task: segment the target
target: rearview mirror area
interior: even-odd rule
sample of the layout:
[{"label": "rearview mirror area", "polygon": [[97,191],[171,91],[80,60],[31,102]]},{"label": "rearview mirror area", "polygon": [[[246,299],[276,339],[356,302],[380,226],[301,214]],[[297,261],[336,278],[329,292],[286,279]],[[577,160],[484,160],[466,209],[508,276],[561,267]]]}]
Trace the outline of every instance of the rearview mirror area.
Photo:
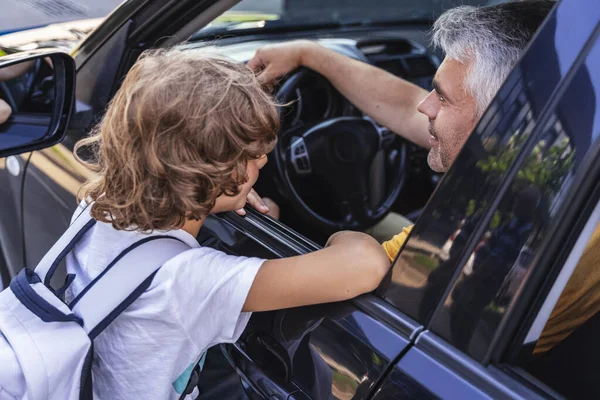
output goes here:
[{"label": "rearview mirror area", "polygon": [[65,53],[17,54],[0,58],[0,158],[16,154],[40,149],[56,144],[63,138],[73,107],[75,83],[75,67],[73,59]]}]

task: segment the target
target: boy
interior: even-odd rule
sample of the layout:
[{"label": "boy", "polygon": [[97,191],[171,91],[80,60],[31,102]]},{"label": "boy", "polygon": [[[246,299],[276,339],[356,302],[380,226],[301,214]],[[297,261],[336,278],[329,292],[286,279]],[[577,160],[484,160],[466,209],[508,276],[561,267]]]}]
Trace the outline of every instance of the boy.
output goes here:
[{"label": "boy", "polygon": [[241,209],[277,138],[279,119],[275,102],[261,88],[253,73],[242,64],[189,51],[173,50],[148,51],[133,66],[92,137],[83,140],[75,147],[94,145],[95,161],[85,164],[98,172],[98,177],[84,185],[80,194],[88,202],[91,215],[99,222],[84,235],[67,260],[67,272],[77,274],[67,298],[73,298],[125,248],[149,235],[166,234],[176,237],[188,244],[190,249],[167,261],[158,272],[149,288],[95,340],[94,391],[100,398],[179,398],[175,383],[182,372],[197,361],[206,349],[218,343],[236,341],[246,325],[251,312],[345,300],[375,289],[391,265],[385,253],[374,239],[360,233],[343,232],[333,235],[324,249],[310,254],[285,259],[271,260],[231,256],[213,249],[200,247],[195,239],[208,213]]}]

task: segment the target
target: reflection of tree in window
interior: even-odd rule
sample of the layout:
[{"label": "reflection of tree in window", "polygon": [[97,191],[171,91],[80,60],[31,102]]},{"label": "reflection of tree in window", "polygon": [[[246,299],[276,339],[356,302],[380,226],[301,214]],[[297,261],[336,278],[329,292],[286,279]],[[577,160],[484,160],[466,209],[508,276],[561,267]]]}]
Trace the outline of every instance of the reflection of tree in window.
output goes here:
[{"label": "reflection of tree in window", "polygon": [[[559,196],[569,184],[575,153],[569,139],[556,118],[552,118],[541,137],[522,162],[513,182],[497,208],[479,245],[474,251],[469,265],[465,267],[452,293],[450,305],[451,335],[452,341],[457,347],[467,351],[478,328],[491,332],[499,322],[516,290],[514,285],[520,282],[531,259],[531,249],[536,248]],[[478,162],[477,166],[487,177],[485,184],[497,187],[523,150],[529,136],[517,133],[508,142],[503,151]],[[473,199],[464,211],[468,221],[477,221],[487,206],[481,199]]]}]

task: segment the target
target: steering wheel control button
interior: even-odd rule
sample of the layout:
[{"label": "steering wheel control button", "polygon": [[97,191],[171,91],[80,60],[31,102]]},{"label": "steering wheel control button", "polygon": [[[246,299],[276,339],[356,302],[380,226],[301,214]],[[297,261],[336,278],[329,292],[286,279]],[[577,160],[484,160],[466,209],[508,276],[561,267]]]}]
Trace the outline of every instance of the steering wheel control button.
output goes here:
[{"label": "steering wheel control button", "polygon": [[303,138],[296,138],[292,143],[290,148],[291,152],[291,162],[294,167],[295,171],[298,175],[306,175],[312,172],[310,160],[308,154],[306,145]]},{"label": "steering wheel control button", "polygon": [[365,115],[364,119],[372,123],[379,137],[379,147],[384,148],[389,146],[393,143],[396,136],[393,132],[386,128],[380,125],[371,118]]},{"label": "steering wheel control button", "polygon": [[294,150],[294,155],[298,155],[299,156],[305,154],[306,154],[306,149],[304,145],[303,144],[299,144]]}]

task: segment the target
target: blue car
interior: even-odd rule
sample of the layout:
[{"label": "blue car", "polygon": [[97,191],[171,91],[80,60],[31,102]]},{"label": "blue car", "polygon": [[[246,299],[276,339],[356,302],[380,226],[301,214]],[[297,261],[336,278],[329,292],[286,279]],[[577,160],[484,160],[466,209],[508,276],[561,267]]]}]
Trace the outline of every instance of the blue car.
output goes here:
[{"label": "blue car", "polygon": [[[302,254],[320,249],[331,231],[342,229],[366,230],[393,210],[417,222],[378,290],[347,302],[254,314],[238,343],[211,348],[197,385],[201,399],[495,399],[600,398],[600,299],[600,260],[592,251],[600,245],[600,89],[600,3],[593,0],[562,0],[557,3],[487,109],[449,171],[442,176],[426,167],[427,151],[395,135],[387,139],[385,173],[378,174],[377,201],[363,204],[359,213],[344,213],[333,206],[331,189],[317,179],[296,139],[312,126],[339,117],[364,120],[362,112],[316,72],[300,68],[277,85],[279,99],[296,101],[283,115],[279,144],[257,183],[257,192],[280,203],[282,217],[277,221],[248,207],[246,216],[229,213],[210,216],[196,240],[231,254],[275,258]],[[148,48],[183,44],[186,48],[220,53],[246,63],[260,45],[296,38],[312,39],[342,54],[377,66],[429,90],[442,55],[429,47],[427,32],[443,8],[435,1],[383,0],[340,2],[278,1],[238,3],[235,11],[227,11],[236,0],[126,0],[69,55],[56,52],[16,54],[0,58],[0,72],[10,64],[28,61],[33,68],[14,80],[0,83],[0,98],[11,105],[13,112],[0,129],[0,271],[4,286],[24,267],[33,268],[70,223],[80,185],[92,175],[72,157],[73,144],[90,132],[140,53]],[[538,345],[548,319],[557,317],[556,304],[561,296],[573,296],[575,328],[548,351],[538,352]],[[515,220],[525,214],[527,218],[514,240]],[[473,0],[447,3],[485,5],[495,1]],[[569,292],[577,282],[584,289]]]}]

